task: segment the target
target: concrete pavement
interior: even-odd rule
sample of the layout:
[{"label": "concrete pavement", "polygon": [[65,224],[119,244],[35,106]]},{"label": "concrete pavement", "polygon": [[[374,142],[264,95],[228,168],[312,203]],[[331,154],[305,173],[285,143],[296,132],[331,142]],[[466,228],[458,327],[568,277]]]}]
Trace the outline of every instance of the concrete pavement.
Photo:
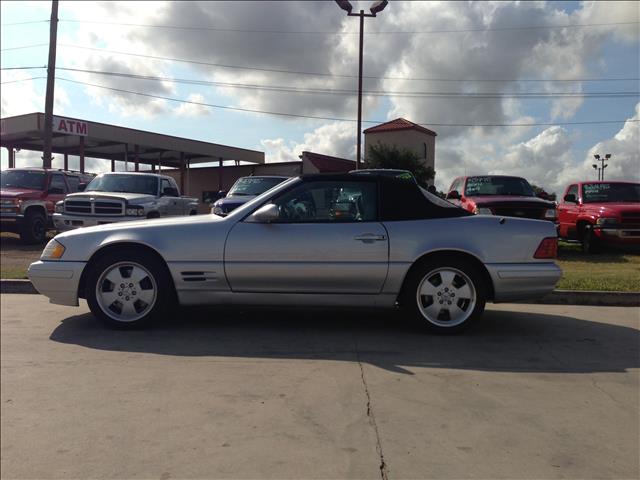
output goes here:
[{"label": "concrete pavement", "polygon": [[482,323],[462,336],[441,337],[422,334],[396,317],[369,312],[331,311],[188,309],[180,313],[181,318],[147,331],[125,332],[106,330],[82,308],[53,306],[42,296],[1,295],[1,466],[3,478],[565,478],[639,478],[639,308],[520,305],[489,306]]}]

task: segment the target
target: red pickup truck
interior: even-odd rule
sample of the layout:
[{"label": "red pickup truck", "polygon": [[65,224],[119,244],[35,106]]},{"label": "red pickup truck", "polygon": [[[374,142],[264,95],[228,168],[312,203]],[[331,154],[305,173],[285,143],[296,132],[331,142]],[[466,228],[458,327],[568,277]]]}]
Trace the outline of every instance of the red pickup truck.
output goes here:
[{"label": "red pickup truck", "polygon": [[568,186],[558,207],[559,221],[559,236],[566,239],[581,241],[584,252],[595,252],[607,245],[625,246],[630,245],[640,245],[640,183],[617,181],[613,182],[601,181],[591,181],[589,182],[578,182]]},{"label": "red pickup truck", "polygon": [[535,194],[531,186],[526,179],[520,177],[496,175],[478,176],[459,177],[453,181],[446,196],[448,200],[475,214],[482,214],[537,219],[541,220],[556,221],[556,206],[554,202],[538,198]]},{"label": "red pickup truck", "polygon": [[52,221],[52,216],[56,202],[64,199],[66,194],[78,191],[81,183],[87,183],[92,179],[91,175],[51,169],[33,168],[14,168],[1,171],[0,177],[1,188],[0,195],[0,220],[1,230],[20,234],[21,240],[25,243],[40,243],[45,241],[47,229],[53,226]]}]

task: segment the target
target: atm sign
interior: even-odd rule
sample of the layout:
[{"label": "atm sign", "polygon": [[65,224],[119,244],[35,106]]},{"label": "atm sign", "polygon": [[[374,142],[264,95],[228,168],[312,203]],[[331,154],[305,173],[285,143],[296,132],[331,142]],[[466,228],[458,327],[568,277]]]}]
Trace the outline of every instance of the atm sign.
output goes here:
[{"label": "atm sign", "polygon": [[84,136],[88,136],[88,124],[85,122],[69,119],[58,117],[53,117],[53,126],[52,131],[58,133],[62,133],[74,135]]}]

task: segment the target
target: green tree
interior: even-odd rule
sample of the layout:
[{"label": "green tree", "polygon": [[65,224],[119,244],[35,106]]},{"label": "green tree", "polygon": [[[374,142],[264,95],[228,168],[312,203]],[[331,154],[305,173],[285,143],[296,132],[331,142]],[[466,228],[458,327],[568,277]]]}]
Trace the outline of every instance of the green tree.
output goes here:
[{"label": "green tree", "polygon": [[389,145],[379,142],[369,147],[368,154],[365,161],[367,168],[401,169],[411,171],[419,184],[426,187],[429,181],[433,179],[435,175],[435,171],[429,166],[423,164],[415,153],[406,149],[400,149],[394,145]]}]

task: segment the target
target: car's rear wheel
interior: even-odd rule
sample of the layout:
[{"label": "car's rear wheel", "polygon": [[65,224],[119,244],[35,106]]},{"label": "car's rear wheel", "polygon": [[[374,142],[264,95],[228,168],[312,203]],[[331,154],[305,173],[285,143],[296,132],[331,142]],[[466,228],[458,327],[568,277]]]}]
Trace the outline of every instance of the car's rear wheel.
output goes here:
[{"label": "car's rear wheel", "polygon": [[473,264],[451,255],[443,258],[434,258],[423,262],[410,272],[403,295],[401,305],[413,319],[432,332],[447,334],[460,332],[476,321],[483,313],[486,301],[486,288],[483,282],[483,276]]},{"label": "car's rear wheel", "polygon": [[121,328],[134,328],[147,325],[161,317],[169,311],[173,301],[173,288],[169,273],[164,265],[153,255],[147,252],[128,249],[119,252],[114,252],[106,255],[93,264],[88,274],[86,286],[86,298],[92,313],[110,327]]}]

